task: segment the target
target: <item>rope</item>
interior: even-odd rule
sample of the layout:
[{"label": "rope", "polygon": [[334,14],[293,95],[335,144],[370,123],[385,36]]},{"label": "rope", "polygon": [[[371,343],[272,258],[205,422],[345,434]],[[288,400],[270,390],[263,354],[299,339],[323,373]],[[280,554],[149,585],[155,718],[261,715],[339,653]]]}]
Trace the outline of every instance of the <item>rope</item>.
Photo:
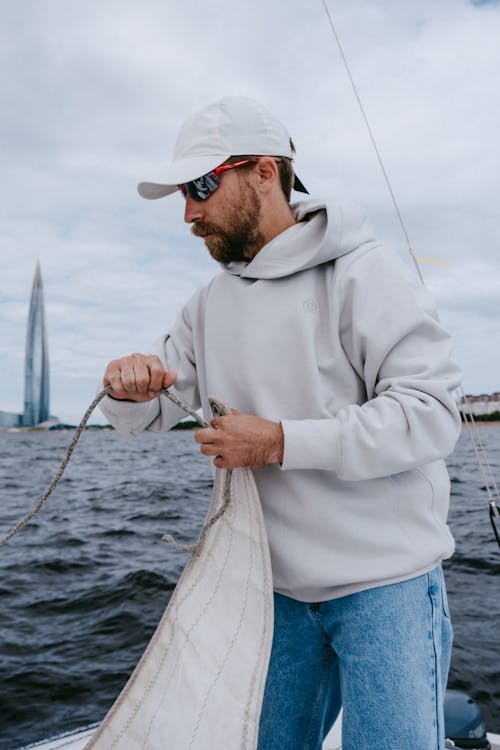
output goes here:
[{"label": "rope", "polygon": [[[0,546],[6,544],[24,528],[42,509],[50,496],[59,483],[80,437],[92,413],[101,400],[107,395],[112,386],[108,386],[100,391],[89,406],[76,429],[59,468],[50,486],[34,507],[0,542]],[[226,511],[231,499],[231,481],[232,473],[229,469],[224,476],[223,497],[223,503],[221,507],[205,524],[195,545],[190,546],[178,544],[169,534],[161,538],[177,549],[198,553],[202,546],[209,529]],[[211,425],[200,417],[196,411],[169,392],[167,388],[162,388],[161,393],[182,410],[193,418],[200,426],[205,428]]]},{"label": "rope", "polygon": [[230,469],[225,471],[223,489],[223,502],[220,508],[214,514],[204,525],[201,531],[197,542],[193,545],[185,545],[177,542],[172,536],[167,534],[160,538],[174,548],[178,550],[190,552],[198,555],[202,548],[208,531],[225,513],[231,501],[231,488],[232,470]]},{"label": "rope", "polygon": [[76,445],[83,431],[90,416],[95,408],[110,389],[110,385],[98,394],[89,406],[84,415],[75,432],[61,464],[51,484],[48,489],[31,511],[0,541],[0,546],[6,544],[26,526],[41,510],[52,493],[59,483]]}]

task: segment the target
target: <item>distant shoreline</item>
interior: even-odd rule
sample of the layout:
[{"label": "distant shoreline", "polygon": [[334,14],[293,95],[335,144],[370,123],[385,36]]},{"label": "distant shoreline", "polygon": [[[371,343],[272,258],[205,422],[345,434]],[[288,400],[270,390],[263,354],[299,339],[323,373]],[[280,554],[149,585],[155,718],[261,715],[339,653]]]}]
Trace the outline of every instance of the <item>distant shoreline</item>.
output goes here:
[{"label": "distant shoreline", "polygon": [[[5,433],[37,433],[72,432],[77,429],[77,425],[61,424],[49,428],[33,426],[31,427],[20,427],[0,428],[0,434]],[[172,430],[186,430],[199,429],[200,425],[193,420],[185,420],[170,428]],[[101,425],[98,424],[94,425],[87,425],[83,431],[99,431],[114,432],[115,430],[111,424]]]},{"label": "distant shoreline", "polygon": [[[55,432],[61,431],[68,432],[72,432],[76,430],[78,426],[66,425],[50,429],[33,427],[0,428],[0,434],[7,433],[32,433]],[[468,421],[462,421],[462,426],[464,430],[468,428],[496,428],[500,427],[500,421],[482,420],[475,417],[474,422]],[[170,431],[199,429],[200,425],[194,421],[188,420],[172,427]],[[90,425],[85,427],[83,431],[98,431],[115,432],[114,428],[109,425]]]}]

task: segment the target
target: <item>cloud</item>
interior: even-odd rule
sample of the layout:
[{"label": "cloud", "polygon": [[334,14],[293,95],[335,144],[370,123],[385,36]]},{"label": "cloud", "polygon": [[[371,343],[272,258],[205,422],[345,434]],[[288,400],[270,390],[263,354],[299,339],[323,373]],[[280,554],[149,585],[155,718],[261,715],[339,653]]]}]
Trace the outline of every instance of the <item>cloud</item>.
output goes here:
[{"label": "cloud", "polygon": [[[179,123],[194,109],[222,95],[238,93],[261,99],[288,125],[297,146],[297,171],[313,193],[336,199],[355,199],[365,204],[379,235],[406,253],[404,239],[321,3],[214,0],[210,3],[184,2],[106,0],[98,6],[78,1],[19,0],[4,7],[0,38],[2,116],[0,124],[2,180],[0,184],[0,360],[3,374],[0,409],[21,409],[25,326],[32,278],[37,257],[42,261],[50,346],[52,410],[66,420],[76,421],[90,400],[107,359],[132,350],[146,349],[154,338],[168,328],[186,298],[219,269],[183,224],[181,199],[177,196],[154,203],[138,199],[135,183],[159,175],[169,156]],[[495,303],[499,233],[497,137],[499,72],[495,64],[500,27],[499,4],[448,0],[424,1],[364,0],[333,4],[329,6],[417,255],[446,259],[447,266],[423,266],[424,276],[441,309],[442,317],[455,334],[468,392],[498,389],[500,312]]]}]

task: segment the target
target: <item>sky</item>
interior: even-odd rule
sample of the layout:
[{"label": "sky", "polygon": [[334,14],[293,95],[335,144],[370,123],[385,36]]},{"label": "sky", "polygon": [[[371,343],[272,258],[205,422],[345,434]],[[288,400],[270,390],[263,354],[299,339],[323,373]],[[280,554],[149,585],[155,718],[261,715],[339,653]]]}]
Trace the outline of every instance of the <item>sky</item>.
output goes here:
[{"label": "sky", "polygon": [[[246,95],[264,102],[286,125],[297,146],[296,170],[313,195],[333,201],[354,200],[365,206],[378,237],[408,256],[406,243],[333,36],[321,0],[222,0],[174,2],[170,0],[64,0],[0,0],[0,166],[0,410],[23,410],[24,347],[31,284],[38,258],[44,282],[51,379],[51,412],[65,422],[77,423],[95,393],[108,360],[137,351],[148,352],[152,341],[168,330],[192,292],[220,270],[183,221],[183,201],[179,193],[158,201],[143,201],[135,191],[138,181],[161,177],[163,166],[169,162],[178,127],[189,114],[224,95]],[[500,392],[500,213],[498,124],[500,120],[500,3],[468,0],[326,0],[417,256],[444,261],[420,265],[426,284],[437,303],[442,322],[453,335],[455,358],[463,368],[465,393]],[[105,421],[97,412],[93,422]]]}]

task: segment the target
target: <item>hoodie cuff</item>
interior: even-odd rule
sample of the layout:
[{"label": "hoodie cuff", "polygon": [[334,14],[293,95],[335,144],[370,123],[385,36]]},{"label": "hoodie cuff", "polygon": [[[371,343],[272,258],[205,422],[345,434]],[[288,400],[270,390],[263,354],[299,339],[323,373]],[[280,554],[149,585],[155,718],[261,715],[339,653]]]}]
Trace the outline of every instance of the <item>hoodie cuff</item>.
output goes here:
[{"label": "hoodie cuff", "polygon": [[284,454],[281,468],[285,470],[298,469],[314,469],[334,471],[336,475],[340,469],[342,457],[342,447],[340,430],[342,424],[336,419],[325,419],[321,420],[281,420],[284,436]]},{"label": "hoodie cuff", "polygon": [[123,433],[130,434],[135,434],[141,432],[149,426],[159,414],[159,399],[154,399],[148,402],[140,403],[122,400],[114,399],[106,395],[99,404],[100,409],[116,430]]}]

